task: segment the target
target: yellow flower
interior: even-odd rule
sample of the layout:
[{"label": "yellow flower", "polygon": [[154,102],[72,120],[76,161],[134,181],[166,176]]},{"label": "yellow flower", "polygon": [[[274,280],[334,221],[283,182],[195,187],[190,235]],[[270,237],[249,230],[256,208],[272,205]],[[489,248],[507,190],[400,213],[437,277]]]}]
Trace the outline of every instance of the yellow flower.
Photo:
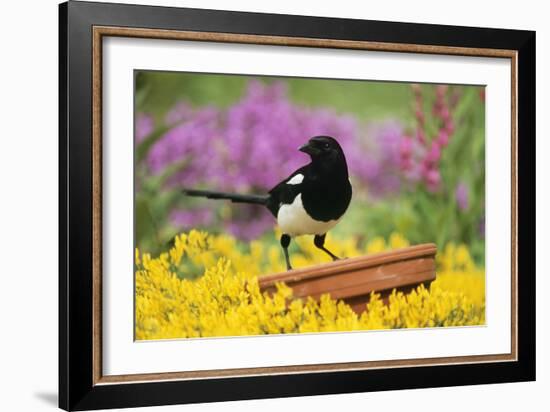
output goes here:
[{"label": "yellow flower", "polygon": [[404,238],[401,234],[393,232],[390,236],[389,241],[390,249],[396,249],[408,247],[410,244],[407,239]]},{"label": "yellow flower", "polygon": [[386,245],[385,240],[381,237],[377,237],[370,241],[367,245],[367,246],[366,250],[367,254],[378,253],[383,251],[386,250]]},{"label": "yellow flower", "polygon": [[[212,236],[205,232],[192,230],[176,237],[172,249],[153,258],[148,254],[135,250],[136,336],[137,340],[216,336],[225,336],[402,328],[472,325],[485,324],[485,270],[476,267],[465,245],[447,245],[437,258],[438,268],[437,278],[428,289],[422,286],[406,295],[394,291],[389,298],[389,304],[385,305],[378,294],[373,293],[364,313],[358,315],[344,302],[334,300],[328,295],[323,295],[319,301],[309,298],[302,300],[292,298],[292,290],[284,284],[278,284],[274,295],[260,292],[257,276],[284,270],[279,248],[254,242],[246,247],[227,235]],[[326,261],[326,256],[309,242],[298,240],[299,252],[292,256],[294,261],[303,266]],[[375,238],[365,246],[368,253],[407,246],[408,242],[401,234],[391,234],[387,244],[384,238]],[[330,236],[327,241],[331,249],[343,256],[355,256],[361,254],[355,239],[335,242]],[[191,281],[187,273],[199,267],[203,276]]]}]

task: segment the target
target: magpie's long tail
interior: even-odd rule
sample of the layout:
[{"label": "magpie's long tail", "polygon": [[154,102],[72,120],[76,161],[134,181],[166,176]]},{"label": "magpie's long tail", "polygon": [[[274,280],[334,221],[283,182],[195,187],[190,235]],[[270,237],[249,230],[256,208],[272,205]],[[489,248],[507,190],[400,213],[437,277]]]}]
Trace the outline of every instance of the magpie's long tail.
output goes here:
[{"label": "magpie's long tail", "polygon": [[183,193],[188,196],[197,197],[204,197],[212,199],[225,199],[230,200],[234,203],[243,203],[263,205],[268,205],[269,195],[250,195],[238,194],[205,190],[187,189],[183,189]]}]

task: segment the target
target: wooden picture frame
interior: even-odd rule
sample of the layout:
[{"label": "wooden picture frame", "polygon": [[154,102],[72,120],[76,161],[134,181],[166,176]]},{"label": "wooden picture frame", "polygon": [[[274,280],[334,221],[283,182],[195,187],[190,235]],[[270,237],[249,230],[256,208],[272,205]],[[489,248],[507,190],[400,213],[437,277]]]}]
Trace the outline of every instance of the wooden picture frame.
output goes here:
[{"label": "wooden picture frame", "polygon": [[[280,15],[70,1],[60,5],[59,45],[60,64],[59,77],[60,95],[59,186],[60,190],[59,307],[59,407],[68,410],[80,410],[326,394],[535,380],[535,34],[524,31]],[[102,174],[102,40],[106,36],[325,48],[489,57],[511,59],[512,103],[510,117],[512,136],[511,176],[512,188],[510,221],[512,232],[511,352],[507,354],[284,366],[110,376],[102,373],[102,202],[102,182],[109,177]]]}]

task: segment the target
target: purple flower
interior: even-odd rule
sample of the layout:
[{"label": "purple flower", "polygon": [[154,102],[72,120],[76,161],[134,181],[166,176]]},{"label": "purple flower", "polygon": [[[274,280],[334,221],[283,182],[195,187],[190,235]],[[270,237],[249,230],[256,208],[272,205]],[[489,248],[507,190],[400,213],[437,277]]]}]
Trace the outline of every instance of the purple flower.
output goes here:
[{"label": "purple flower", "polygon": [[230,234],[240,239],[248,241],[256,239],[268,231],[273,229],[275,221],[273,217],[264,207],[253,205],[239,205],[239,209],[235,208],[235,212],[237,212],[232,219],[225,222],[225,228]]},{"label": "purple flower", "polygon": [[174,125],[178,123],[186,120],[190,120],[194,114],[192,107],[186,102],[178,102],[168,113],[165,118],[165,123],[168,125]]},{"label": "purple flower", "polygon": [[456,187],[455,192],[455,196],[457,203],[458,206],[461,211],[464,211],[468,209],[469,205],[469,198],[468,189],[467,185],[463,182],[460,182]]},{"label": "purple flower", "polygon": [[137,143],[141,142],[149,135],[153,132],[154,128],[154,121],[152,116],[142,113],[138,113],[135,119],[135,138]]},{"label": "purple flower", "polygon": [[484,212],[479,222],[479,226],[478,227],[480,236],[484,239],[485,237],[485,214]]},{"label": "purple flower", "polygon": [[286,96],[286,90],[283,83],[275,83],[269,87],[257,82],[251,82],[244,98],[228,110],[222,122],[222,129],[220,133],[226,152],[224,160],[225,166],[223,172],[225,178],[220,182],[228,188],[235,188],[240,190],[269,189],[288,174],[308,161],[308,157],[296,149],[310,137],[321,134],[327,134],[336,137],[346,152],[351,151],[358,132],[358,126],[353,118],[339,115],[327,109],[314,109],[293,105]]},{"label": "purple flower", "polygon": [[169,218],[173,225],[183,229],[188,229],[193,228],[197,226],[204,226],[212,223],[214,217],[211,209],[204,209],[182,210],[176,209],[171,212]]},{"label": "purple flower", "polygon": [[403,128],[399,123],[392,121],[373,124],[367,130],[366,138],[357,139],[356,147],[347,153],[348,161],[352,175],[362,178],[361,183],[366,186],[368,191],[375,196],[379,196],[397,192],[401,186],[402,168],[406,167],[407,160],[412,156],[414,145],[411,139],[403,138]]},{"label": "purple flower", "polygon": [[180,185],[185,186],[199,182],[212,180],[217,172],[217,166],[214,160],[217,155],[215,140],[219,133],[217,128],[218,116],[218,110],[208,107],[195,112],[192,119],[180,123],[170,130],[156,142],[150,150],[147,157],[147,163],[151,171],[155,174],[160,174],[169,166],[183,163],[181,170],[173,174],[168,181],[169,185]]}]

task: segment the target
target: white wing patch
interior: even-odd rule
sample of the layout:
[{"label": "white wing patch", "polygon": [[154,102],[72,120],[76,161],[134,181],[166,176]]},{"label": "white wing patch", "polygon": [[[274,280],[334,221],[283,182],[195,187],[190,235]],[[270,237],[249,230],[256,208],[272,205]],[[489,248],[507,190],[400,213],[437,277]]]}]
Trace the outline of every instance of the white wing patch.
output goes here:
[{"label": "white wing patch", "polygon": [[304,175],[300,174],[294,175],[291,179],[286,182],[286,184],[295,185],[302,183],[303,179],[304,179]]},{"label": "white wing patch", "polygon": [[292,203],[293,204],[283,204],[279,209],[277,216],[277,221],[282,232],[291,236],[310,235],[321,235],[325,233],[337,224],[339,220],[331,220],[327,222],[319,221],[314,220],[305,210],[302,203],[301,194],[298,194]]}]

